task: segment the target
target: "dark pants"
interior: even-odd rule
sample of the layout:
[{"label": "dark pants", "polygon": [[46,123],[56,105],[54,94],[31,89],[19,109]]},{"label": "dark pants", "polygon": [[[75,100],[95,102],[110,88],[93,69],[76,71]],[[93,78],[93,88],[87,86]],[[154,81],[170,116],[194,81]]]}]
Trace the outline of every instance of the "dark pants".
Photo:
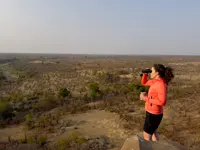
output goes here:
[{"label": "dark pants", "polygon": [[155,114],[152,114],[146,111],[146,116],[143,130],[147,133],[151,135],[155,132],[158,127],[159,126],[163,116],[163,114],[157,114],[159,115]]}]

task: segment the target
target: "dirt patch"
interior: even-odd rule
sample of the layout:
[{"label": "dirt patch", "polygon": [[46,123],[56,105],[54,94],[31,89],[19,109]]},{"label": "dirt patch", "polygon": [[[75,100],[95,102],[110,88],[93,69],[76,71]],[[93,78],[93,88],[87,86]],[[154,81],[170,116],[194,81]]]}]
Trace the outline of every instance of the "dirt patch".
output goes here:
[{"label": "dirt patch", "polygon": [[29,62],[29,63],[36,64],[57,64],[55,62],[49,61],[36,60],[34,61]]},{"label": "dirt patch", "polygon": [[[70,121],[72,124],[68,126],[62,126],[58,127],[55,133],[50,133],[46,136],[48,136],[48,141],[52,141],[54,143],[62,139],[67,139],[71,134],[79,136],[90,137],[104,137],[108,138],[112,145],[116,147],[121,147],[125,139],[129,137],[130,135],[123,127],[122,122],[119,117],[118,114],[105,111],[106,110],[91,110],[90,112],[78,114],[62,116],[60,121],[61,123],[68,122]],[[10,137],[14,140],[18,140],[24,138],[26,129],[21,125],[18,126],[15,126],[9,127],[2,129],[0,129],[0,141],[8,141],[9,136]],[[26,135],[31,134],[31,130],[29,134],[27,131]]]},{"label": "dirt patch", "polygon": [[181,66],[192,65],[196,65],[196,66],[200,65],[200,62],[198,61],[196,62],[183,62],[177,63],[173,62],[168,64],[172,65]]},{"label": "dirt patch", "polygon": [[[11,126],[6,128],[0,129],[0,139],[1,143],[3,141],[8,141],[8,139],[9,137],[14,140],[18,140],[19,139],[24,138],[25,134],[25,130],[24,130],[23,126],[19,126],[21,125],[17,126]],[[28,132],[27,133],[28,135]]]},{"label": "dirt patch", "polygon": [[63,116],[61,120],[64,121],[70,120],[76,123],[72,126],[68,127],[66,127],[64,132],[60,135],[52,137],[50,141],[58,141],[58,140],[67,138],[71,133],[76,134],[87,137],[106,137],[110,139],[113,143],[111,143],[117,146],[121,146],[122,145],[124,140],[129,136],[128,132],[123,128],[122,123],[122,122],[119,117],[116,113],[111,113],[104,110],[93,110],[86,113],[71,115]]},{"label": "dirt patch", "polygon": [[122,75],[118,75],[120,76],[120,78],[133,79],[133,74],[126,74]]},{"label": "dirt patch", "polygon": [[188,75],[182,74],[184,75],[176,75],[176,78],[182,79],[185,80],[183,79],[194,81],[196,81],[200,79],[200,76],[198,75],[193,74],[189,75]]}]

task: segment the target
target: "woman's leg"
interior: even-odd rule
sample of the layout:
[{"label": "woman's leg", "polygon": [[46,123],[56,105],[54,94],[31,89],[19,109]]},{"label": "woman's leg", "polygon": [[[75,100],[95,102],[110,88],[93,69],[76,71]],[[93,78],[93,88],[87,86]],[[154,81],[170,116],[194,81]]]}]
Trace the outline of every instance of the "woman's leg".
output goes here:
[{"label": "woman's leg", "polygon": [[148,141],[159,141],[159,134],[158,136],[157,130],[162,119],[162,115],[163,117],[162,113],[161,115],[157,115],[151,114],[147,112],[146,115],[144,127],[143,138]]},{"label": "woman's leg", "polygon": [[152,141],[159,141],[159,136],[157,132],[157,130],[153,133],[152,137]]},{"label": "woman's leg", "polygon": [[152,135],[148,134],[147,132],[143,131],[143,138],[147,141],[151,141],[152,139]]},{"label": "woman's leg", "polygon": [[[153,140],[152,139],[152,136],[153,132],[150,130],[152,130],[151,127],[151,118],[150,113],[146,112],[146,114],[143,130],[143,136],[144,140],[149,141]],[[150,134],[151,132],[152,134]]]},{"label": "woman's leg", "polygon": [[[163,114],[159,115],[159,117],[158,118],[157,121],[156,121],[157,123],[156,123],[156,129],[155,132],[153,133],[153,135],[152,135],[152,141],[159,141],[159,136],[157,130],[160,124],[162,119],[162,120]],[[158,121],[158,122],[157,121]]]}]

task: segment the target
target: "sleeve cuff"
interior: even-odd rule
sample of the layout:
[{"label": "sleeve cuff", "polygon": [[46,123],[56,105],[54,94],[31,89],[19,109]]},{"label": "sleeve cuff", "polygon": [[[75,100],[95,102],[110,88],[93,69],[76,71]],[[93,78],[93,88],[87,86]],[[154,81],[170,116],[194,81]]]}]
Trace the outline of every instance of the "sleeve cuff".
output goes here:
[{"label": "sleeve cuff", "polygon": [[149,75],[146,73],[144,73],[144,76],[147,77]]}]

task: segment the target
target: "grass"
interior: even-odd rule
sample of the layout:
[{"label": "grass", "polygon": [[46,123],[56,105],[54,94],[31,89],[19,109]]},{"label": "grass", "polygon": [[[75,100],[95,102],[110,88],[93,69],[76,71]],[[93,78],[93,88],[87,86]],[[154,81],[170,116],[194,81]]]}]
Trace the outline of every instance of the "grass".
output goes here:
[{"label": "grass", "polygon": [[[21,104],[20,107],[27,107],[27,105],[31,105],[30,109],[16,109],[12,111],[20,112],[25,111],[25,114],[31,114],[31,121],[29,116],[24,120],[30,129],[45,128],[56,125],[59,120],[59,116],[45,116],[46,113],[56,108],[60,108],[60,114],[72,114],[85,112],[92,109],[103,109],[112,112],[116,112],[125,123],[124,128],[131,131],[135,129],[142,130],[144,118],[144,102],[139,100],[139,96],[140,90],[144,90],[139,87],[141,78],[139,77],[141,69],[152,66],[156,59],[160,63],[169,64],[175,69],[175,77],[169,86],[167,105],[173,113],[173,118],[164,119],[158,131],[171,140],[172,140],[187,146],[191,149],[195,149],[199,145],[200,125],[198,121],[200,118],[200,96],[199,92],[200,84],[199,75],[200,71],[198,67],[194,62],[200,60],[198,57],[182,57],[182,60],[173,60],[173,57],[167,56],[160,59],[159,57],[133,56],[113,57],[111,56],[106,58],[89,56],[64,56],[55,57],[50,55],[46,56],[38,56],[32,55],[24,57],[19,55],[18,58],[20,60],[11,63],[1,64],[0,68],[4,71],[9,72],[11,76],[19,75],[12,83],[5,80],[3,85],[0,89],[4,94],[10,103]],[[45,62],[56,62],[54,63],[29,63],[41,59]],[[0,125],[6,127],[5,121],[0,121]],[[87,105],[91,103],[100,102],[94,105]],[[49,132],[53,132],[53,128],[49,128]],[[62,144],[66,142],[61,141]]]}]

